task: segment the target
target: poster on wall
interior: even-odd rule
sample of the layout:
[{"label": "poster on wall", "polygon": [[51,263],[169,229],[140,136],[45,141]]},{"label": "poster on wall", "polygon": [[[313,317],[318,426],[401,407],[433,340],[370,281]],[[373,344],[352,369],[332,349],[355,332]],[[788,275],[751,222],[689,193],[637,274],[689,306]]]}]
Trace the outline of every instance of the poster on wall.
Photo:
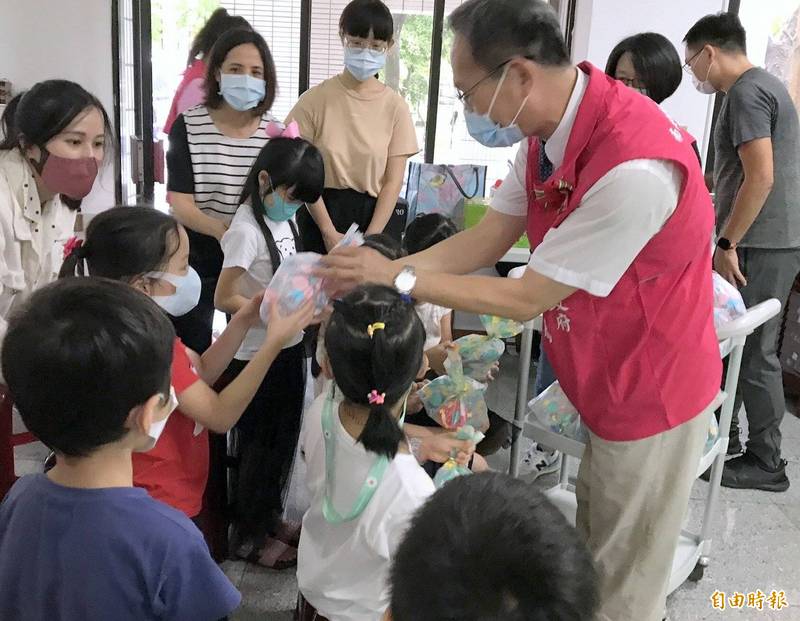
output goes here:
[{"label": "poster on wall", "polygon": [[752,62],[763,67],[782,81],[787,88],[796,106],[800,106],[800,0],[771,0],[767,3],[757,0],[742,0],[738,14],[747,33],[748,56]]}]

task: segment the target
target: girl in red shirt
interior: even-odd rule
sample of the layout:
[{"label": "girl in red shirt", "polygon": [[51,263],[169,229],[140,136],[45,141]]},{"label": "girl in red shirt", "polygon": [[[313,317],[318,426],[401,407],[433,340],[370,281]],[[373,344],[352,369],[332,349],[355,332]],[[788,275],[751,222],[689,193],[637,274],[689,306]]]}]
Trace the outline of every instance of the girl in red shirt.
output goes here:
[{"label": "girl in red shirt", "polygon": [[[195,518],[200,512],[208,474],[209,454],[207,430],[225,434],[238,420],[252,399],[270,367],[285,345],[313,321],[313,304],[307,304],[291,315],[285,317],[275,310],[271,311],[265,341],[239,375],[223,390],[217,393],[211,387],[228,366],[250,328],[260,324],[259,311],[262,295],[256,295],[234,315],[225,330],[211,347],[201,356],[187,348],[176,337],[172,367],[172,385],[178,400],[178,409],[169,418],[161,433],[153,432],[157,443],[150,452],[133,455],[134,484],[148,490],[152,496]],[[147,294],[170,315],[179,316],[188,312],[197,302],[200,292],[199,277],[188,264],[189,244],[186,232],[173,218],[152,208],[136,207],[118,207],[97,215],[88,226],[85,243],[75,242],[68,244],[60,277],[91,275],[124,281]]]}]

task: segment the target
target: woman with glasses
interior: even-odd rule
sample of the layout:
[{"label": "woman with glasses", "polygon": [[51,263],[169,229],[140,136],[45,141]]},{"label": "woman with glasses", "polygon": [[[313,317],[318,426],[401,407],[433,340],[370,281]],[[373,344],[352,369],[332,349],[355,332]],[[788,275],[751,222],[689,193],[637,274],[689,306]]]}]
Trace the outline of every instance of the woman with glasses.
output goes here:
[{"label": "woman with glasses", "polygon": [[[631,36],[619,42],[612,51],[606,64],[605,73],[660,104],[676,91],[682,80],[682,70],[680,58],[673,44],[663,35],[651,32],[646,32]],[[692,141],[692,147],[702,165],[701,157],[696,141]]]},{"label": "woman with glasses", "polygon": [[408,106],[400,95],[377,78],[385,65],[387,52],[393,44],[393,18],[387,6],[379,0],[354,0],[345,7],[340,19],[340,34],[344,48],[344,71],[303,94],[287,119],[298,123],[302,137],[313,143],[322,153],[325,165],[325,188],[322,199],[296,214],[304,249],[324,253],[336,244],[351,224],[356,223],[365,234],[383,233],[396,205],[403,182],[407,159],[419,151],[415,129]]}]

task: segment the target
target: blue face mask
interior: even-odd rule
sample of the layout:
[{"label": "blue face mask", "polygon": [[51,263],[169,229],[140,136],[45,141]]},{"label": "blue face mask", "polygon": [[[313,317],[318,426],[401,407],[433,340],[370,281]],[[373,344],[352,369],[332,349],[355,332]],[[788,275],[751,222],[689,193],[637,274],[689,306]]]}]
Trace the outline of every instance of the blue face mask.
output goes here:
[{"label": "blue face mask", "polygon": [[516,121],[527,101],[528,97],[524,99],[514,118],[508,126],[504,127],[491,119],[490,115],[508,71],[507,64],[499,81],[486,114],[482,115],[468,109],[464,109],[467,128],[470,135],[481,144],[488,147],[508,147],[520,142],[525,136],[521,129],[516,125]]},{"label": "blue face mask", "polygon": [[346,45],[344,53],[344,63],[347,70],[358,80],[363,82],[375,75],[385,66],[386,60],[386,52],[380,52],[368,48],[360,49],[352,48]]},{"label": "blue face mask", "polygon": [[151,296],[154,302],[170,315],[174,317],[179,317],[186,314],[196,307],[199,301],[201,292],[201,281],[199,275],[192,267],[188,267],[186,275],[182,276],[167,273],[157,272],[146,274],[147,277],[166,281],[172,284],[176,290],[173,294],[166,296]]},{"label": "blue face mask", "polygon": [[264,99],[266,90],[265,81],[248,75],[234,74],[226,74],[222,73],[220,79],[220,93],[226,102],[234,109],[240,111],[246,111],[255,107]]},{"label": "blue face mask", "polygon": [[[296,213],[303,204],[297,203],[290,203],[279,194],[273,190],[270,194],[266,195],[262,198],[262,205],[266,216],[271,220],[275,222],[284,222],[290,220]],[[271,196],[271,205],[267,203],[267,196]]]}]

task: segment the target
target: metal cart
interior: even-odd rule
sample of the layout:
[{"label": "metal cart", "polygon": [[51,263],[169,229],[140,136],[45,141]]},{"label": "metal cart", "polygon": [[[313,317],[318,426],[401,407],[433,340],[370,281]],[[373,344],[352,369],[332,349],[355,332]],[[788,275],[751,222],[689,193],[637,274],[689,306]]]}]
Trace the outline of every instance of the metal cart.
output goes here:
[{"label": "metal cart", "polygon": [[[717,440],[708,452],[703,455],[697,470],[698,476],[712,466],[708,493],[700,533],[682,532],[676,548],[668,590],[670,594],[687,579],[694,581],[700,580],[708,563],[711,549],[711,522],[717,505],[724,461],[727,453],[730,427],[744,344],[748,335],[780,312],[781,304],[777,299],[770,299],[749,309],[744,315],[724,325],[717,331],[721,356],[728,359],[724,388],[717,397],[714,407],[722,407]],[[559,450],[562,454],[558,485],[544,492],[574,525],[577,505],[575,496],[574,479],[569,476],[570,461],[582,458],[584,444],[546,429],[533,418],[527,418],[528,391],[533,333],[538,326],[532,321],[526,323],[522,338],[515,415],[515,424],[523,428],[523,435],[548,447]],[[518,438],[511,448],[510,475],[518,475],[519,443]]]}]

